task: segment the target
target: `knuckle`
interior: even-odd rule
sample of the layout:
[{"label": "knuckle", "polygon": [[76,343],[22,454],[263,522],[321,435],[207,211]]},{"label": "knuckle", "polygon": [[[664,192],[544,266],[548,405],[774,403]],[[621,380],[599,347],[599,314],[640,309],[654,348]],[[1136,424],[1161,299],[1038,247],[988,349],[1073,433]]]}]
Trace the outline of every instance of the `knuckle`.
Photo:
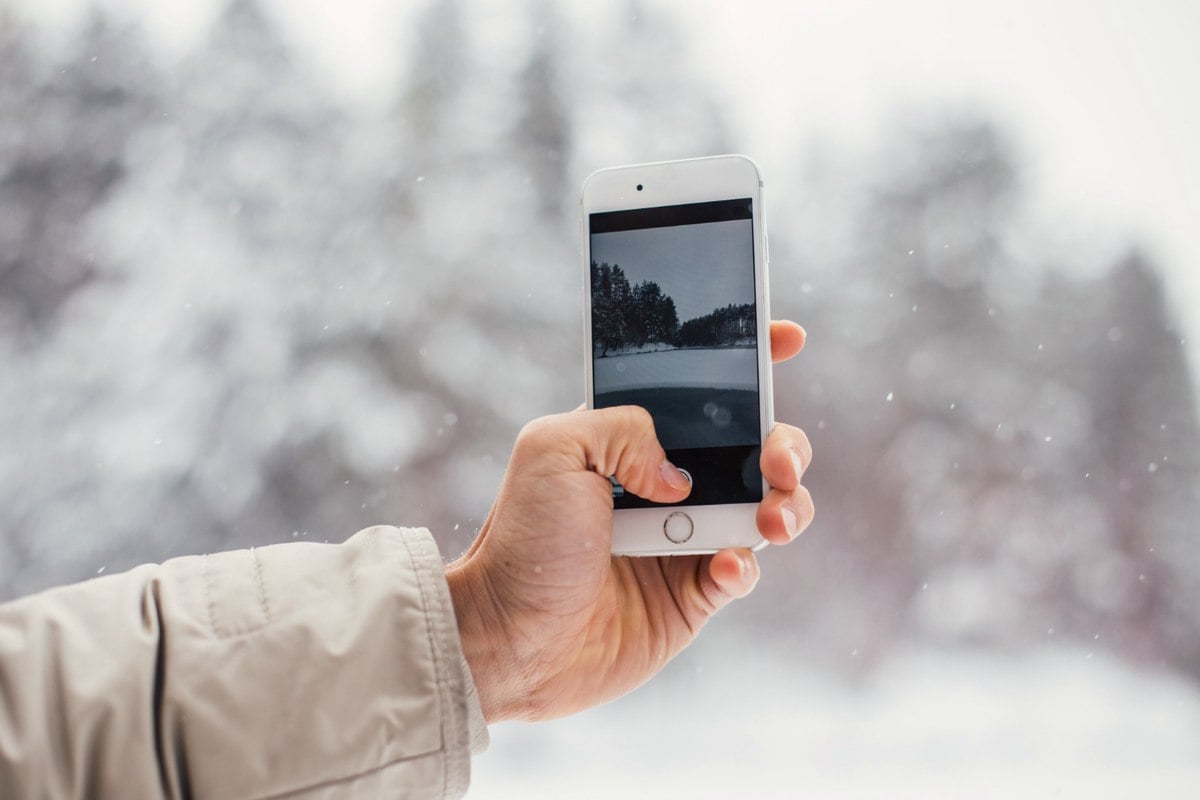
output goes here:
[{"label": "knuckle", "polygon": [[802,459],[802,465],[806,469],[811,465],[813,457],[813,450],[810,439],[802,429],[797,428],[795,438],[795,446]]},{"label": "knuckle", "polygon": [[815,516],[815,505],[811,494],[807,488],[803,486],[798,486],[794,492],[792,504],[797,513],[804,521],[806,525],[812,521]]},{"label": "knuckle", "polygon": [[623,406],[612,409],[621,415],[621,420],[626,427],[632,432],[641,433],[645,432],[647,428],[653,430],[653,421],[650,414],[645,408],[633,405]]},{"label": "knuckle", "polygon": [[561,415],[538,417],[526,423],[521,429],[517,437],[515,449],[537,448],[561,436]]},{"label": "knuckle", "polygon": [[639,406],[628,405],[604,409],[601,413],[608,415],[612,422],[611,430],[618,434],[619,439],[628,443],[640,443],[647,439],[652,439],[656,441],[653,419],[647,410]]}]

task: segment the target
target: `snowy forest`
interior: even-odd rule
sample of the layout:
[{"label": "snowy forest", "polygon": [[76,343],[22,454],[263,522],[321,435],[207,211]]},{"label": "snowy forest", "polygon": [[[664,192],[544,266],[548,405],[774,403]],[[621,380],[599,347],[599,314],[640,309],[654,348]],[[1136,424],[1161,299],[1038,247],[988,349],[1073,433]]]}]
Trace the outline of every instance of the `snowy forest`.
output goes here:
[{"label": "snowy forest", "polygon": [[685,321],[679,328],[679,343],[684,347],[756,346],[755,313],[753,304],[728,304],[705,315]]},{"label": "snowy forest", "polygon": [[756,346],[754,305],[750,304],[729,304],[710,313],[680,322],[674,301],[655,281],[643,280],[632,286],[620,265],[597,264],[594,260],[591,264],[591,308],[595,358],[607,357],[613,350],[631,352],[648,346],[665,345],[676,348],[687,347]]},{"label": "snowy forest", "polygon": [[[653,4],[615,4],[604,25],[575,26],[549,2],[512,3],[502,37],[469,0],[435,2],[416,14],[391,91],[366,104],[345,102],[256,0],[231,0],[183,56],[163,59],[125,17],[94,7],[71,36],[53,36],[0,3],[0,538],[0,600],[177,555],[303,539],[336,541],[378,522],[429,526],[449,559],[466,548],[487,512],[517,430],[534,416],[572,409],[584,399],[584,368],[578,198],[583,177],[599,166],[739,151],[738,127],[688,67],[678,26]],[[1003,121],[973,109],[916,109],[875,152],[797,150],[790,167],[767,173],[774,316],[799,320],[810,334],[805,353],[775,371],[775,417],[805,427],[817,453],[806,482],[816,500],[817,521],[794,546],[763,552],[764,578],[755,594],[712,625],[713,641],[757,639],[761,659],[817,665],[850,682],[864,681],[912,641],[1014,654],[1060,641],[1200,682],[1200,436],[1195,389],[1180,327],[1169,308],[1160,266],[1138,240],[1081,269],[1071,251],[1044,245],[1023,203],[1029,180]],[[660,310],[652,329],[596,338],[607,349],[648,342],[712,345],[714,333],[676,318],[671,298],[624,284]],[[714,310],[727,329],[751,308]]]},{"label": "snowy forest", "polygon": [[610,351],[644,347],[649,344],[667,344],[678,347],[680,343],[679,322],[674,299],[663,293],[657,282],[646,280],[631,286],[621,266],[591,261],[591,311],[593,343],[597,358],[606,357]]}]

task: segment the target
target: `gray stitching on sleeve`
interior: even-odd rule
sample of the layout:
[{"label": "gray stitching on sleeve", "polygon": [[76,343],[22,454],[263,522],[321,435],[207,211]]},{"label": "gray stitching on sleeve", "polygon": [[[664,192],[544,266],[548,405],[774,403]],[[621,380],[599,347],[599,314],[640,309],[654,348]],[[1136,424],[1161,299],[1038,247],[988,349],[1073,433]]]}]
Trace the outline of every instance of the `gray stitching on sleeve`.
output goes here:
[{"label": "gray stitching on sleeve", "polygon": [[255,548],[251,547],[250,553],[254,563],[254,573],[259,596],[260,604],[264,617],[264,624],[269,623],[271,619],[264,580],[262,576],[261,563]]},{"label": "gray stitching on sleeve", "polygon": [[221,635],[217,629],[215,618],[215,603],[211,587],[209,571],[209,557],[207,553],[201,557],[202,561],[202,579],[206,603],[206,607],[210,632],[214,637],[221,638]]}]

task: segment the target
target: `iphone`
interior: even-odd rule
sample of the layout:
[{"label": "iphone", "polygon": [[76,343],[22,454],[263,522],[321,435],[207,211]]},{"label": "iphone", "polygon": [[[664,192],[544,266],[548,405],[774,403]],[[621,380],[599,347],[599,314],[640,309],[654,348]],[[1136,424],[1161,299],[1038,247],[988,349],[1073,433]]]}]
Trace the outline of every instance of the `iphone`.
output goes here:
[{"label": "iphone", "polygon": [[612,551],[623,556],[710,553],[726,547],[757,547],[764,544],[755,524],[756,507],[767,490],[759,466],[760,451],[773,423],[766,240],[761,171],[745,156],[729,155],[601,169],[587,178],[582,192],[587,400],[590,408],[639,405],[651,413],[659,440],[671,461],[693,481],[690,496],[678,504],[657,504],[635,496],[612,478],[614,513]]}]

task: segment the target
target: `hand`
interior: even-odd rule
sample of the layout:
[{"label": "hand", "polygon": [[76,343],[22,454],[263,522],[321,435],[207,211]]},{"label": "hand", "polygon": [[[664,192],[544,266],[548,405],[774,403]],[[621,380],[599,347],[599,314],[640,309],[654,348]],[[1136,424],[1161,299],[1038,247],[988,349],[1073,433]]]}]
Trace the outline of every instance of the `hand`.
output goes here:
[{"label": "hand", "polygon": [[[660,502],[678,502],[691,491],[688,482],[666,459],[646,410],[628,406],[548,416],[528,424],[518,437],[495,504],[470,550],[446,569],[463,644],[487,720],[555,718],[617,698],[649,679],[694,638],[707,619],[731,600],[750,593],[760,573],[752,550],[728,549],[712,555],[641,558],[611,557],[612,504],[610,474],[638,496]],[[812,456],[809,441],[801,430],[780,423],[771,433],[761,453],[761,469],[771,489],[758,508],[757,524],[762,537],[775,544],[786,544],[802,531],[814,517],[811,497],[799,481]],[[772,355],[777,363],[798,354],[806,336],[796,323],[773,322],[771,327]]]}]

